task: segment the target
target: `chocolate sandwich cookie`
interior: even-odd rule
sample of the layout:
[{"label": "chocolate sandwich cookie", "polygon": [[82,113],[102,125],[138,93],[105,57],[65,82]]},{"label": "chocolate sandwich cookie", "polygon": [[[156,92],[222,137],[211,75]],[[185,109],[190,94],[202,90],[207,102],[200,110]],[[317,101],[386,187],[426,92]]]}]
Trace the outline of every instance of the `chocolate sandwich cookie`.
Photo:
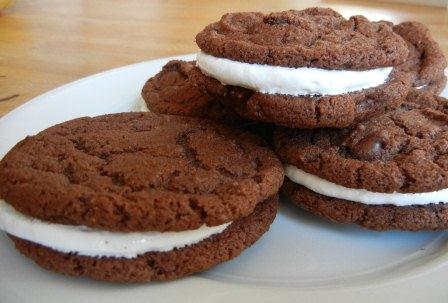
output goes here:
[{"label": "chocolate sandwich cookie", "polygon": [[172,60],[165,65],[159,73],[147,80],[142,90],[142,96],[145,102],[142,106],[141,111],[150,111],[155,113],[205,118],[222,122],[236,128],[254,133],[271,143],[274,126],[269,124],[245,119],[237,115],[229,106],[225,106],[217,97],[213,97],[198,87],[196,80],[198,74],[202,75],[195,62],[191,61]]},{"label": "chocolate sandwich cookie", "polygon": [[280,162],[262,140],[250,134],[204,119],[146,113],[123,113],[89,118],[80,118],[57,125],[18,143],[0,162],[0,228],[8,233],[20,251],[43,267],[61,273],[110,281],[127,282],[174,279],[203,270],[236,256],[253,243],[268,229],[275,216],[277,205],[277,192],[283,180],[283,169]]},{"label": "chocolate sandwich cookie", "polygon": [[399,107],[411,86],[411,72],[397,68],[407,60],[409,51],[406,43],[386,22],[371,22],[362,16],[356,16],[346,19],[331,9],[311,8],[300,11],[293,10],[268,14],[256,13],[234,13],[224,15],[221,20],[208,26],[196,36],[196,41],[202,52],[197,55],[197,65],[203,74],[196,74],[197,82],[204,91],[211,95],[220,97],[240,115],[252,120],[268,122],[292,128],[346,127],[354,123]]},{"label": "chocolate sandwich cookie", "polygon": [[444,71],[447,65],[447,62],[439,45],[431,36],[429,29],[424,25],[418,22],[403,22],[393,27],[394,31],[404,38],[408,45],[409,51],[408,59],[402,66],[403,70],[411,73],[412,79],[413,87],[436,94],[440,93],[445,86],[447,80]]},{"label": "chocolate sandwich cookie", "polygon": [[283,193],[299,206],[311,212],[333,221],[348,224],[354,223],[373,230],[384,230],[395,229],[415,231],[420,230],[436,230],[448,228],[448,158],[448,104],[446,99],[440,97],[420,94],[418,99],[403,103],[398,109],[363,122],[350,128],[338,129],[300,130],[278,129],[275,136],[276,151],[286,166],[285,173],[287,177],[282,189]]}]

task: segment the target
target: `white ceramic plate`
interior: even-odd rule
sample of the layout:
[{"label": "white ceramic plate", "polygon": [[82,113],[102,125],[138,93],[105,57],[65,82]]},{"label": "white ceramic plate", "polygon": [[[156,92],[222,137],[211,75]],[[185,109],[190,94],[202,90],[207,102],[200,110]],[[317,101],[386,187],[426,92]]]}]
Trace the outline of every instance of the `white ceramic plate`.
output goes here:
[{"label": "white ceramic plate", "polygon": [[[291,302],[301,300],[319,302],[404,302],[447,302],[448,290],[444,282],[448,279],[448,234],[441,232],[372,232],[357,227],[333,224],[310,215],[283,201],[280,211],[269,232],[239,257],[204,273],[169,283],[154,283],[134,285],[119,285],[61,276],[41,269],[15,251],[11,242],[4,233],[0,233],[0,303],[29,302],[62,303],[77,302],[238,302],[270,302],[274,301]],[[19,107],[0,119],[0,157],[25,136],[34,134],[54,124],[77,117],[135,110],[140,102],[140,90],[146,79],[157,72],[171,57],[127,66],[88,77],[53,90]],[[178,57],[182,59],[193,59],[190,55]]]}]

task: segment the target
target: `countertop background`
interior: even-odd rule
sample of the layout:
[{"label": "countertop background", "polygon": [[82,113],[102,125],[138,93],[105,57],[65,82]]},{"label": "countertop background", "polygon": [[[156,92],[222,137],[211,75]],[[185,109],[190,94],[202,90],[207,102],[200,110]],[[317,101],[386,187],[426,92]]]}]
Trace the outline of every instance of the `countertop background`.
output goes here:
[{"label": "countertop background", "polygon": [[301,9],[313,6],[331,7],[347,17],[352,15],[361,14],[372,20],[389,20],[395,23],[411,20],[419,21],[427,25],[447,56],[448,52],[448,14],[446,8],[374,1],[294,1],[278,0],[269,2],[249,0],[239,1],[186,1],[174,0],[144,1],[132,0],[122,1],[96,0],[46,1],[16,0],[0,13],[0,116],[34,97],[63,84],[108,69],[155,58],[191,53],[199,50],[194,42],[195,34],[208,24],[217,20],[226,12],[239,11],[261,11],[266,12],[290,9]]}]

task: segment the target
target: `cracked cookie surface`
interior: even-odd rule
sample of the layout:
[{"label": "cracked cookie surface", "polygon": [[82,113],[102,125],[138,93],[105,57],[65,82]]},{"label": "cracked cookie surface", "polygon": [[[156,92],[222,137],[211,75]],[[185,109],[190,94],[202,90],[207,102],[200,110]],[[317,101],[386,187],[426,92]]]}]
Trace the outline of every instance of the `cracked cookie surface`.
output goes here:
[{"label": "cracked cookie surface", "polygon": [[277,152],[284,163],[293,165],[307,172],[334,183],[351,188],[364,189],[375,192],[400,192],[407,193],[428,192],[448,188],[448,108],[446,99],[428,94],[419,94],[412,100],[408,99],[400,108],[356,125],[350,128],[339,129],[298,130],[278,129],[274,138]]},{"label": "cracked cookie surface", "polygon": [[283,180],[283,169],[278,159],[262,140],[250,134],[233,129],[209,120],[149,113],[122,113],[89,118],[81,118],[59,124],[19,142],[0,162],[0,197],[22,213],[42,220],[56,223],[87,226],[112,231],[140,231],[155,230],[159,231],[196,229],[205,223],[210,226],[219,225],[249,215],[259,203],[276,193]]},{"label": "cracked cookie surface", "polygon": [[408,53],[408,49],[403,39],[393,31],[389,24],[382,22],[371,22],[362,16],[354,16],[346,19],[332,9],[315,7],[302,10],[294,10],[265,14],[253,12],[224,14],[219,22],[210,24],[196,36],[196,41],[201,50],[212,55],[249,63],[253,63],[292,67],[313,67],[333,69],[368,69],[387,66],[395,66],[405,61]]}]

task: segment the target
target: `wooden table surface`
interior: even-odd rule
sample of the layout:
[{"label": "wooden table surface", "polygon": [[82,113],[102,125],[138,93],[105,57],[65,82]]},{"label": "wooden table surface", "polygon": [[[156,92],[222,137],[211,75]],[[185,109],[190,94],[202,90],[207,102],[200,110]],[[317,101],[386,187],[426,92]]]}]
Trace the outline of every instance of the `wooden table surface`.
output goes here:
[{"label": "wooden table surface", "polygon": [[446,9],[433,7],[385,3],[374,1],[294,1],[278,0],[260,2],[252,0],[236,1],[181,0],[139,1],[82,0],[60,1],[32,1],[16,0],[0,14],[0,116],[36,96],[63,84],[85,76],[112,68],[155,58],[196,52],[198,49],[194,42],[195,34],[208,24],[219,19],[222,14],[232,11],[262,11],[266,12],[290,9],[300,9],[312,6],[332,7],[346,16],[361,14],[372,20],[386,19],[395,23],[408,20],[416,20],[426,24],[447,55],[448,53],[448,15]]}]

